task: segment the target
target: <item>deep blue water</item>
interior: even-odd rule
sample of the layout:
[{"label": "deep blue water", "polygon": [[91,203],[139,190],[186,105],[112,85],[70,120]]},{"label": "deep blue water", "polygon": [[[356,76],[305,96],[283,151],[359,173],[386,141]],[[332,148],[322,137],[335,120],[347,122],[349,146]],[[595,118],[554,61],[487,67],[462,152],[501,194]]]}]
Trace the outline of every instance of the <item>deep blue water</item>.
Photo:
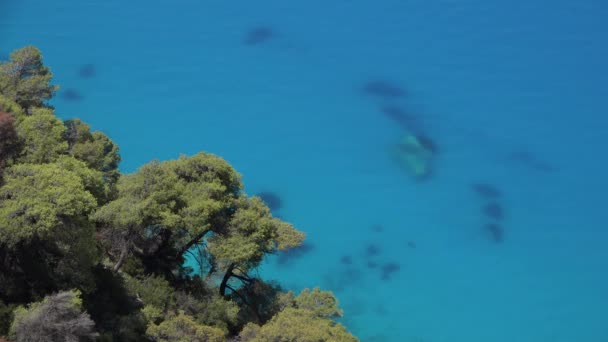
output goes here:
[{"label": "deep blue water", "polygon": [[[599,0],[457,1],[390,0],[225,2],[198,0],[153,1],[83,0],[0,0],[0,56],[29,43],[40,47],[62,90],[53,102],[62,118],[79,117],[111,136],[121,147],[123,172],[130,172],[151,159],[168,159],[202,150],[223,156],[243,175],[247,193],[275,192],[284,204],[276,213],[308,233],[310,251],[287,261],[270,258],[259,273],[294,290],[317,285],[336,292],[346,313],[343,323],[364,341],[446,342],[450,341],[537,342],[608,341],[607,155],[608,129],[608,2]],[[393,161],[388,151],[404,135],[404,129],[379,110],[387,106],[399,107],[416,117],[423,130],[439,145],[432,178],[417,182]],[[503,241],[496,244],[482,227],[490,221],[480,209],[487,203],[471,189],[474,183],[489,183],[501,191]],[[402,88],[407,96],[384,98],[372,96],[361,89],[371,80],[385,80]],[[261,26],[259,44],[245,44],[247,33]],[[380,267],[390,264],[399,269],[383,279]]]}]

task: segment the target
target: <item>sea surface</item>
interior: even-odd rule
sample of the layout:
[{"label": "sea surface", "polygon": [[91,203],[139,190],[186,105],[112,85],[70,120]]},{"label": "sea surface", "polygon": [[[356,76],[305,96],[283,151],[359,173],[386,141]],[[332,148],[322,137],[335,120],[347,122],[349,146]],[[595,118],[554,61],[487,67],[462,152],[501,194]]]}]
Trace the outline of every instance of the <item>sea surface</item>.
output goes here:
[{"label": "sea surface", "polygon": [[[200,0],[0,0],[0,58],[5,59],[11,50],[30,44],[40,47],[62,90],[52,102],[61,118],[79,117],[108,135],[121,147],[123,172],[132,172],[145,162],[205,151],[224,157],[242,174],[247,194],[274,193],[282,203],[275,213],[307,233],[307,246],[291,254],[268,257],[258,274],[294,290],[316,286],[336,292],[346,315],[341,322],[363,341],[412,342],[608,342],[608,1],[522,0],[509,1],[455,0],[216,1]],[[418,180],[394,159],[395,146],[408,134],[423,136],[436,145],[431,162],[432,175]]]}]

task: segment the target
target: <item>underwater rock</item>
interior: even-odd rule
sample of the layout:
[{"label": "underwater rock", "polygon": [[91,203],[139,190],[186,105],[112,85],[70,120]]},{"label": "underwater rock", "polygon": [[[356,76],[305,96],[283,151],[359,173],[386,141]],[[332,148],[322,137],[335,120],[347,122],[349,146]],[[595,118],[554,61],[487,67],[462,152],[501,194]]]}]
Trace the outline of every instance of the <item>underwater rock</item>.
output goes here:
[{"label": "underwater rock", "polygon": [[365,251],[365,255],[368,257],[376,256],[380,254],[381,250],[382,249],[378,246],[374,244],[368,244]]},{"label": "underwater rock", "polygon": [[261,198],[262,200],[268,207],[271,211],[278,211],[282,206],[282,201],[280,197],[276,194],[277,193],[264,191],[257,194],[255,195]]},{"label": "underwater rock", "polygon": [[471,185],[471,189],[480,196],[486,199],[495,199],[501,197],[501,191],[496,187],[490,184],[484,183],[475,183]]},{"label": "underwater rock", "polygon": [[422,126],[420,118],[417,116],[407,112],[406,110],[401,107],[397,106],[389,105],[390,106],[385,106],[380,109],[383,114],[388,118],[395,122],[403,129],[410,132],[422,132]]},{"label": "underwater rock", "polygon": [[375,313],[381,316],[385,316],[388,312],[385,306],[381,304],[378,304],[375,309]]},{"label": "underwater rock", "polygon": [[417,247],[416,242],[410,240],[410,241],[407,242],[407,246],[412,249],[415,249]]},{"label": "underwater rock", "polygon": [[503,231],[502,227],[499,225],[494,223],[490,223],[483,226],[484,230],[489,233],[493,240],[495,242],[499,243],[503,241],[504,232]]},{"label": "underwater rock", "polygon": [[81,66],[78,71],[78,75],[82,78],[91,78],[95,76],[96,74],[96,69],[94,65],[92,64],[86,64],[82,66]]},{"label": "underwater rock", "polygon": [[83,100],[84,98],[79,92],[73,89],[67,89],[62,92],[61,91],[61,96],[64,100],[74,102]]},{"label": "underwater rock", "polygon": [[431,138],[427,135],[423,133],[417,133],[416,136],[421,145],[425,148],[430,151],[435,155],[439,153],[439,149],[437,144],[434,139]]},{"label": "underwater rock", "polygon": [[512,162],[518,163],[531,169],[542,172],[550,173],[556,171],[556,168],[546,162],[541,160],[531,152],[525,149],[522,149],[511,152],[507,157],[508,160]]},{"label": "underwater rock", "polygon": [[383,265],[382,264],[381,271],[381,279],[384,280],[389,280],[392,275],[396,272],[400,270],[400,265],[396,263],[392,262],[390,262]]},{"label": "underwater rock", "polygon": [[379,79],[375,80],[371,80],[364,84],[363,88],[363,92],[369,95],[387,99],[391,99],[398,98],[406,96],[406,91],[398,85],[392,82],[386,80]]},{"label": "underwater rock", "polygon": [[376,262],[372,261],[368,261],[367,263],[367,267],[371,269],[373,269],[377,268],[378,264]]},{"label": "underwater rock", "polygon": [[276,36],[275,32],[272,28],[265,26],[261,26],[250,29],[243,40],[243,43],[250,46],[262,44]]},{"label": "underwater rock", "polygon": [[432,160],[435,154],[436,147],[432,145],[424,138],[420,138],[411,134],[407,134],[400,143],[393,147],[392,152],[393,156],[400,166],[402,167],[416,178],[420,180],[427,179],[432,173]]},{"label": "underwater rock", "polygon": [[353,263],[352,257],[349,255],[345,255],[340,258],[340,262],[345,265],[349,265]]},{"label": "underwater rock", "polygon": [[504,212],[502,206],[497,202],[490,202],[483,206],[482,209],[483,214],[488,217],[495,220],[502,220],[504,216]]},{"label": "underwater rock", "polygon": [[279,252],[278,254],[277,263],[279,265],[285,265],[291,262],[296,259],[298,259],[308,254],[314,250],[314,245],[305,242],[301,245],[297,247],[292,248],[288,250]]},{"label": "underwater rock", "polygon": [[341,291],[349,287],[355,286],[360,281],[362,277],[362,272],[352,267],[344,269],[342,272],[338,271],[328,273],[323,276],[324,287],[333,291]]},{"label": "underwater rock", "polygon": [[379,224],[376,224],[372,226],[371,229],[374,232],[379,233],[384,231],[384,227],[383,226]]}]

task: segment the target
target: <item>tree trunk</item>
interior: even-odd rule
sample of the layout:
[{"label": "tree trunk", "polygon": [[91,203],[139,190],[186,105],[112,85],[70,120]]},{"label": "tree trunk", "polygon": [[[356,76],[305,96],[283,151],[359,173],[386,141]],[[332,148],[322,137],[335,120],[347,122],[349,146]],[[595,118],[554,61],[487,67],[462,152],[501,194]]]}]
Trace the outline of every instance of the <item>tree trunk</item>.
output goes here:
[{"label": "tree trunk", "polygon": [[121,251],[119,258],[119,259],[114,266],[113,269],[114,272],[118,272],[122,265],[125,261],[128,255],[128,246],[125,245]]},{"label": "tree trunk", "polygon": [[233,263],[231,264],[230,264],[224,276],[220,285],[219,291],[221,296],[225,297],[226,293],[225,295],[228,280],[232,277],[232,273],[234,269],[237,265]]}]

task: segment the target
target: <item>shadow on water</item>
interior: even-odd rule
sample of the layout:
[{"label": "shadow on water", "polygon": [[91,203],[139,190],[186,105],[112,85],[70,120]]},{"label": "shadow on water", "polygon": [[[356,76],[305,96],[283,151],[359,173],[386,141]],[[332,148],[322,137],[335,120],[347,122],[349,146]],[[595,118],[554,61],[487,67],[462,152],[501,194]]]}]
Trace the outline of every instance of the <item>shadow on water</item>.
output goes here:
[{"label": "shadow on water", "polygon": [[277,264],[281,266],[284,266],[302,257],[311,253],[315,249],[313,244],[305,243],[300,246],[290,249],[286,251],[282,251],[278,253]]},{"label": "shadow on water", "polygon": [[259,193],[257,193],[256,196],[260,197],[264,203],[268,206],[269,209],[273,212],[280,210],[282,207],[282,201],[279,195],[273,192],[265,191]]}]

